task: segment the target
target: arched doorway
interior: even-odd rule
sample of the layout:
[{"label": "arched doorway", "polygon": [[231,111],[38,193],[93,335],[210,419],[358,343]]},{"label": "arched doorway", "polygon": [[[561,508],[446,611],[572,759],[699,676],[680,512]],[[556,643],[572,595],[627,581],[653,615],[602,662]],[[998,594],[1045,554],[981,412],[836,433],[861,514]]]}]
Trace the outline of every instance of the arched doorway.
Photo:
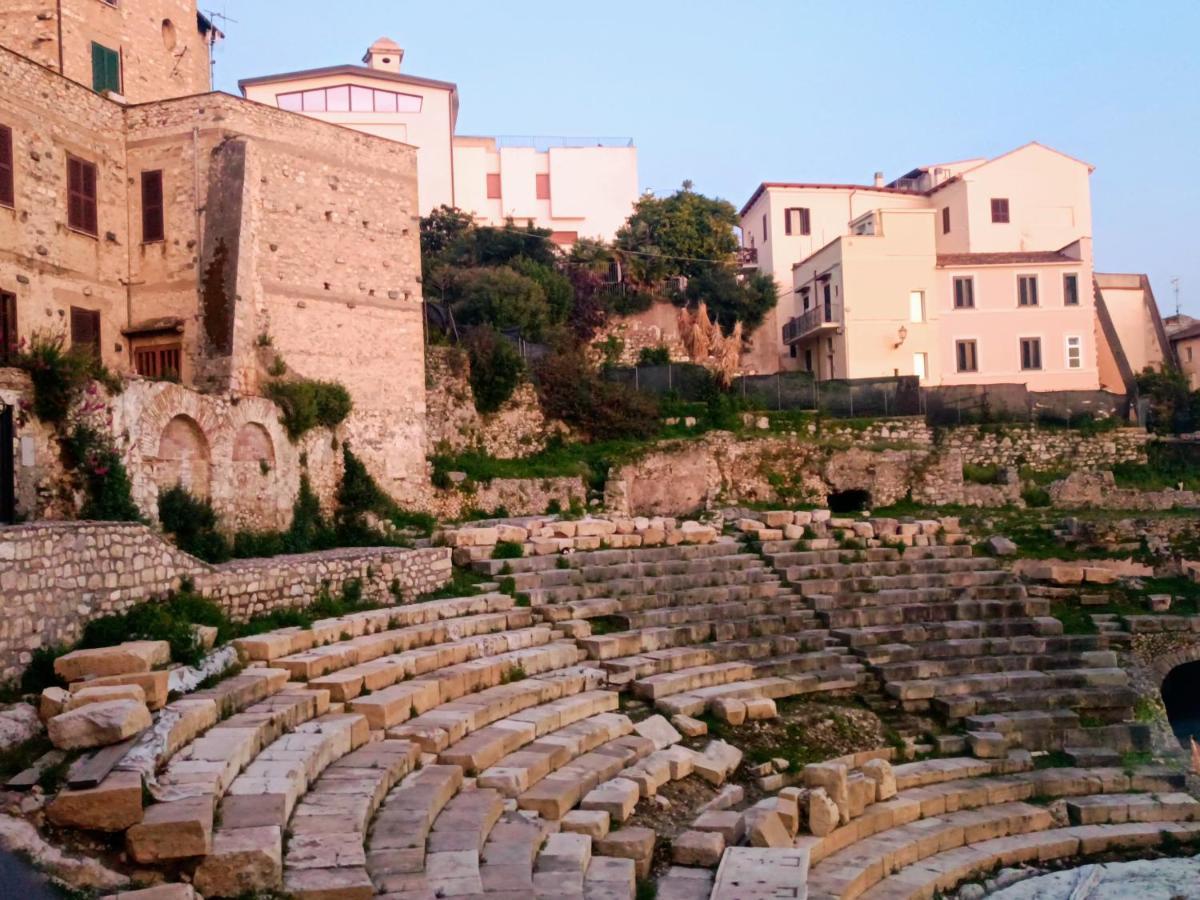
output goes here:
[{"label": "arched doorway", "polygon": [[181,413],[169,421],[160,438],[155,467],[155,479],[160,488],[169,488],[179,483],[197,497],[206,498],[210,493],[210,454],[208,442],[203,432],[194,419]]},{"label": "arched doorway", "polygon": [[1193,737],[1200,743],[1200,660],[1179,665],[1169,672],[1162,684],[1161,693],[1171,727],[1181,744],[1186,748]]},{"label": "arched doorway", "polygon": [[827,497],[827,506],[832,513],[837,514],[857,513],[869,509],[871,502],[871,495],[869,491],[861,489],[850,489],[830,493]]}]

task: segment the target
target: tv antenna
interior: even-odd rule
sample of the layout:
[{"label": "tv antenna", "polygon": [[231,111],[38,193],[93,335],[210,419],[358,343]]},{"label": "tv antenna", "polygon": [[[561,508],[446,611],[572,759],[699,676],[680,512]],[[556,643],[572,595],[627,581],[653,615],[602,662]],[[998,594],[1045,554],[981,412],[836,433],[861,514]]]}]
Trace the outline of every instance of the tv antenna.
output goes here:
[{"label": "tv antenna", "polygon": [[[224,11],[205,10],[205,15],[213,25],[208,38],[210,58],[210,79],[215,85],[215,69],[216,65],[215,48],[218,30],[223,37],[226,32],[226,23],[233,24],[238,24],[238,20],[231,19]],[[217,29],[216,20],[221,20],[221,28]],[[227,9],[226,5],[223,9]]]},{"label": "tv antenna", "polygon": [[1180,298],[1180,278],[1177,276],[1170,279],[1170,283],[1174,292],[1175,306],[1175,315],[1179,316],[1181,311]]}]

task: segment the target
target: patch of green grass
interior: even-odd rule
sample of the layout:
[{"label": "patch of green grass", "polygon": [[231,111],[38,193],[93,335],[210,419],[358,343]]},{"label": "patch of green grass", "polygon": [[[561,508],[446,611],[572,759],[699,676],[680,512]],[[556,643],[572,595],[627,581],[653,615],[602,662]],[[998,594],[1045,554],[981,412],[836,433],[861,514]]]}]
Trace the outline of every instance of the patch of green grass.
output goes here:
[{"label": "patch of green grass", "polygon": [[1000,467],[995,465],[979,465],[968,463],[963,463],[962,470],[964,481],[982,485],[990,485],[997,484],[1000,476]]},{"label": "patch of green grass", "polygon": [[1081,635],[1096,634],[1098,629],[1090,614],[1097,609],[1089,606],[1086,610],[1075,602],[1057,602],[1051,605],[1050,615],[1062,622],[1064,634]]},{"label": "patch of green grass", "polygon": [[1049,751],[1044,755],[1035,757],[1034,761],[1035,769],[1064,768],[1073,766],[1073,762],[1070,756],[1061,750]]},{"label": "patch of green grass", "polygon": [[512,541],[498,541],[493,550],[491,558],[496,560],[505,559],[517,559],[524,557],[524,547],[520,542]]},{"label": "patch of green grass", "polygon": [[474,595],[477,591],[477,585],[488,579],[472,570],[458,566],[453,566],[450,580],[442,587],[434,591],[428,592],[417,598],[417,602],[425,602],[433,600]]},{"label": "patch of green grass", "polygon": [[1121,760],[1122,768],[1126,770],[1131,770],[1141,766],[1150,765],[1153,761],[1153,755],[1151,751],[1144,750],[1140,751],[1128,751],[1122,754]]},{"label": "patch of green grass", "polygon": [[615,616],[600,616],[587,620],[591,627],[591,632],[593,636],[599,636],[623,631],[627,630],[627,626],[622,618]]},{"label": "patch of green grass", "polygon": [[1200,491],[1200,445],[1154,443],[1147,447],[1147,464],[1131,462],[1116,464],[1112,470],[1118,487],[1150,491],[1177,488],[1181,483],[1185,490]]}]

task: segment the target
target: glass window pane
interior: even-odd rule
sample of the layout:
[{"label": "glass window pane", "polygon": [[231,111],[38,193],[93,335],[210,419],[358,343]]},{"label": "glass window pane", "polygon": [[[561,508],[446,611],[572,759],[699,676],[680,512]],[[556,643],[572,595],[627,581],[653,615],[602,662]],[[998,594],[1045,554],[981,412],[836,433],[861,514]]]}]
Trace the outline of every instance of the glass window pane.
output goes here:
[{"label": "glass window pane", "polygon": [[406,94],[397,94],[397,111],[402,112],[420,112],[422,107],[422,98],[418,96]]},{"label": "glass window pane", "polygon": [[322,112],[326,111],[326,93],[324,89],[305,91],[303,94],[303,110],[307,112]]},{"label": "glass window pane", "polygon": [[349,85],[327,89],[327,110],[331,112],[346,112],[350,110]]},{"label": "glass window pane", "polygon": [[397,95],[392,92],[377,90],[373,91],[374,99],[374,111],[384,113],[395,113],[397,110]]},{"label": "glass window pane", "polygon": [[370,88],[359,86],[350,86],[350,102],[351,110],[355,112],[372,112],[375,110],[373,98],[374,91]]},{"label": "glass window pane", "polygon": [[299,112],[303,110],[303,99],[301,93],[289,93],[277,95],[277,104],[280,109]]}]

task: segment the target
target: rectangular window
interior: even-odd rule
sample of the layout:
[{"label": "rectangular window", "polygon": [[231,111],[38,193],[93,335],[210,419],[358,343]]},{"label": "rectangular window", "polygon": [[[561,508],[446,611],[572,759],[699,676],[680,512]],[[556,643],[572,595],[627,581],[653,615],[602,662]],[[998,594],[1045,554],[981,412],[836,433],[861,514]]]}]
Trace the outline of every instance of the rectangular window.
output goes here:
[{"label": "rectangular window", "polygon": [[991,219],[993,223],[1010,223],[1009,200],[1005,198],[991,198]]},{"label": "rectangular window", "polygon": [[973,340],[958,340],[956,346],[957,372],[974,372],[978,371],[977,350],[977,342]]},{"label": "rectangular window", "polygon": [[165,238],[165,219],[163,181],[163,172],[155,171],[142,172],[141,177],[142,205],[142,243],[162,242]]},{"label": "rectangular window", "polygon": [[560,246],[567,246],[572,245],[578,241],[578,231],[553,231],[550,236],[551,242]]},{"label": "rectangular window", "polygon": [[789,344],[789,356],[794,359],[798,357],[798,347],[794,344]]},{"label": "rectangular window", "polygon": [[762,226],[763,242],[766,243],[768,239],[768,216],[764,213],[762,217]]},{"label": "rectangular window", "polygon": [[1024,307],[1038,306],[1038,280],[1036,275],[1020,275],[1018,278],[1018,305]]},{"label": "rectangular window", "polygon": [[785,212],[785,235],[811,235],[810,209],[806,208],[787,208]]},{"label": "rectangular window", "polygon": [[7,363],[17,348],[16,298],[14,294],[0,291],[0,364]]},{"label": "rectangular window", "polygon": [[488,174],[486,178],[487,199],[501,199],[501,178],[499,174],[496,174]]},{"label": "rectangular window", "polygon": [[1078,369],[1082,368],[1082,339],[1078,336],[1068,336],[1066,339],[1066,351],[1067,367],[1070,369]]},{"label": "rectangular window", "polygon": [[812,373],[813,369],[813,353],[811,348],[804,351],[805,367],[806,372]]},{"label": "rectangular window", "polygon": [[14,207],[15,202],[14,171],[14,153],[12,133],[11,129],[5,126],[0,126],[0,206]]},{"label": "rectangular window", "polygon": [[1020,338],[1021,368],[1024,370],[1040,370],[1042,367],[1041,352],[1041,342],[1040,338]]},{"label": "rectangular window", "polygon": [[535,176],[536,198],[539,200],[549,200],[551,197],[550,174],[538,174]]},{"label": "rectangular window", "polygon": [[965,309],[974,308],[973,277],[967,276],[961,276],[953,278],[954,298],[954,305],[956,309]]},{"label": "rectangular window", "polygon": [[119,51],[113,50],[97,43],[93,42],[91,46],[93,75],[93,88],[98,94],[108,91],[121,94],[121,57]]},{"label": "rectangular window", "polygon": [[925,296],[923,291],[910,291],[910,322],[917,323],[925,322]]},{"label": "rectangular window", "polygon": [[68,155],[67,159],[68,175],[68,225],[71,229],[94,236],[98,236],[97,203],[97,166],[93,163]]},{"label": "rectangular window", "polygon": [[101,357],[101,343],[100,314],[98,310],[71,307],[70,314],[70,327],[72,348],[79,348],[88,352],[98,361]]},{"label": "rectangular window", "polygon": [[951,230],[951,215],[949,206],[942,209],[942,228],[943,234],[948,234]]},{"label": "rectangular window", "polygon": [[168,378],[179,379],[181,370],[181,344],[172,344],[163,346],[149,347],[135,351],[135,367],[138,374],[152,378]]},{"label": "rectangular window", "polygon": [[1075,306],[1079,305],[1078,275],[1073,273],[1068,273],[1063,275],[1064,301],[1064,305],[1069,306]]},{"label": "rectangular window", "polygon": [[914,373],[920,380],[924,380],[927,376],[927,354],[923,352],[913,353],[913,361]]}]

